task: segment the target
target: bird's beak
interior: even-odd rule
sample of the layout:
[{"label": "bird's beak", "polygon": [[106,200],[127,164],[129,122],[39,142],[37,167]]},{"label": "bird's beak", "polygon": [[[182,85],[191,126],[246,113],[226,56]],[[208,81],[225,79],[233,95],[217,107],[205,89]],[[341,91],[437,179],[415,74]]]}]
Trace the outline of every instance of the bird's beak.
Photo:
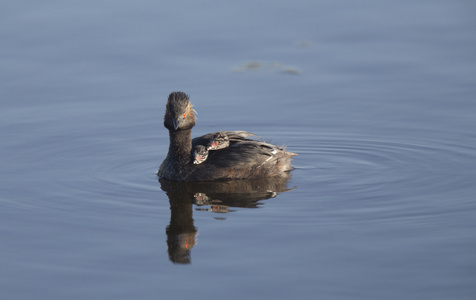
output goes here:
[{"label": "bird's beak", "polygon": [[174,128],[176,131],[179,126],[182,120],[183,119],[175,118],[174,117],[173,121]]}]

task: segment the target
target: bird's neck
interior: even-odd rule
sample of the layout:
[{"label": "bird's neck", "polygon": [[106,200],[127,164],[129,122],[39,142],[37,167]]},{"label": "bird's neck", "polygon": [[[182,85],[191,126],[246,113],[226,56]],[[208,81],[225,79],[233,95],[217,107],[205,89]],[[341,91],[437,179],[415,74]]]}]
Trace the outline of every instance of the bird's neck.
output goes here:
[{"label": "bird's neck", "polygon": [[191,158],[192,143],[191,136],[191,129],[186,130],[180,130],[176,131],[172,130],[169,130],[169,149],[168,154],[171,158],[179,163],[179,164],[184,165],[189,163]]}]

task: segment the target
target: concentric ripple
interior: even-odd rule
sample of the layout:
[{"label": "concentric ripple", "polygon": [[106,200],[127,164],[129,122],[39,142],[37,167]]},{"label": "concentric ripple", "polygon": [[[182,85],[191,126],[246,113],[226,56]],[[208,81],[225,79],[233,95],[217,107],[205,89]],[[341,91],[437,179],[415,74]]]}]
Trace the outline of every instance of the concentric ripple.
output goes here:
[{"label": "concentric ripple", "polygon": [[418,189],[425,188],[435,192],[453,189],[457,186],[463,187],[468,183],[468,172],[473,172],[476,159],[476,150],[474,146],[457,144],[443,143],[438,140],[421,140],[417,141],[403,140],[393,140],[347,137],[323,139],[312,140],[295,151],[303,155],[294,164],[306,174],[305,179],[310,183],[326,183],[342,189],[353,189],[354,191],[396,189]]},{"label": "concentric ripple", "polygon": [[[155,143],[152,137],[143,137],[125,141],[121,141],[116,144],[101,145],[97,145],[96,149],[91,149],[91,152],[95,154],[94,160],[96,163],[91,164],[92,168],[90,176],[82,177],[81,182],[75,187],[90,192],[96,196],[107,198],[115,198],[116,200],[120,198],[128,199],[135,203],[148,202],[155,202],[160,193],[160,187],[157,181],[156,172],[160,163],[157,152],[160,147]],[[107,148],[103,151],[97,150],[104,147]]]}]

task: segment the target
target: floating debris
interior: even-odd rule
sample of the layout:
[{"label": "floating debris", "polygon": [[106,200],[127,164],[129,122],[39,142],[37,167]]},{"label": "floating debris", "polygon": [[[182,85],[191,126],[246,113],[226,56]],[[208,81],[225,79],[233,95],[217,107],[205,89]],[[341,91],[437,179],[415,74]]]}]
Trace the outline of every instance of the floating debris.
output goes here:
[{"label": "floating debris", "polygon": [[251,61],[242,64],[242,65],[232,68],[232,71],[236,73],[242,73],[248,71],[264,71],[268,70],[281,72],[289,74],[298,75],[302,74],[300,70],[294,67],[287,66],[283,66],[280,62],[267,62],[255,61]]},{"label": "floating debris", "polygon": [[285,67],[287,68],[283,68],[282,71],[286,73],[296,75],[300,75],[301,73],[298,69],[291,67]]},{"label": "floating debris", "polygon": [[259,62],[247,62],[244,67],[245,67],[245,69],[251,70],[255,70],[263,68],[263,63]]}]

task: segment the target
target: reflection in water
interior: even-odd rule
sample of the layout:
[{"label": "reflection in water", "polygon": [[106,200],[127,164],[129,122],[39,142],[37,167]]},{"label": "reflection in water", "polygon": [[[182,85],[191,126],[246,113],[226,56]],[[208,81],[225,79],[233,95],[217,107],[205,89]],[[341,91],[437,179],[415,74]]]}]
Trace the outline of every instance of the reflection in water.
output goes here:
[{"label": "reflection in water", "polygon": [[245,180],[217,182],[195,183],[189,183],[170,181],[163,179],[159,179],[162,190],[164,190],[169,198],[171,214],[170,224],[166,228],[168,252],[170,260],[175,263],[188,264],[191,262],[191,250],[195,244],[196,239],[197,229],[194,225],[193,216],[193,204],[200,206],[208,205],[211,209],[199,209],[222,213],[226,213],[230,211],[229,207],[237,207],[254,208],[258,206],[258,201],[275,197],[278,193],[288,191],[287,184],[289,177],[285,178],[269,178],[251,181]]}]

